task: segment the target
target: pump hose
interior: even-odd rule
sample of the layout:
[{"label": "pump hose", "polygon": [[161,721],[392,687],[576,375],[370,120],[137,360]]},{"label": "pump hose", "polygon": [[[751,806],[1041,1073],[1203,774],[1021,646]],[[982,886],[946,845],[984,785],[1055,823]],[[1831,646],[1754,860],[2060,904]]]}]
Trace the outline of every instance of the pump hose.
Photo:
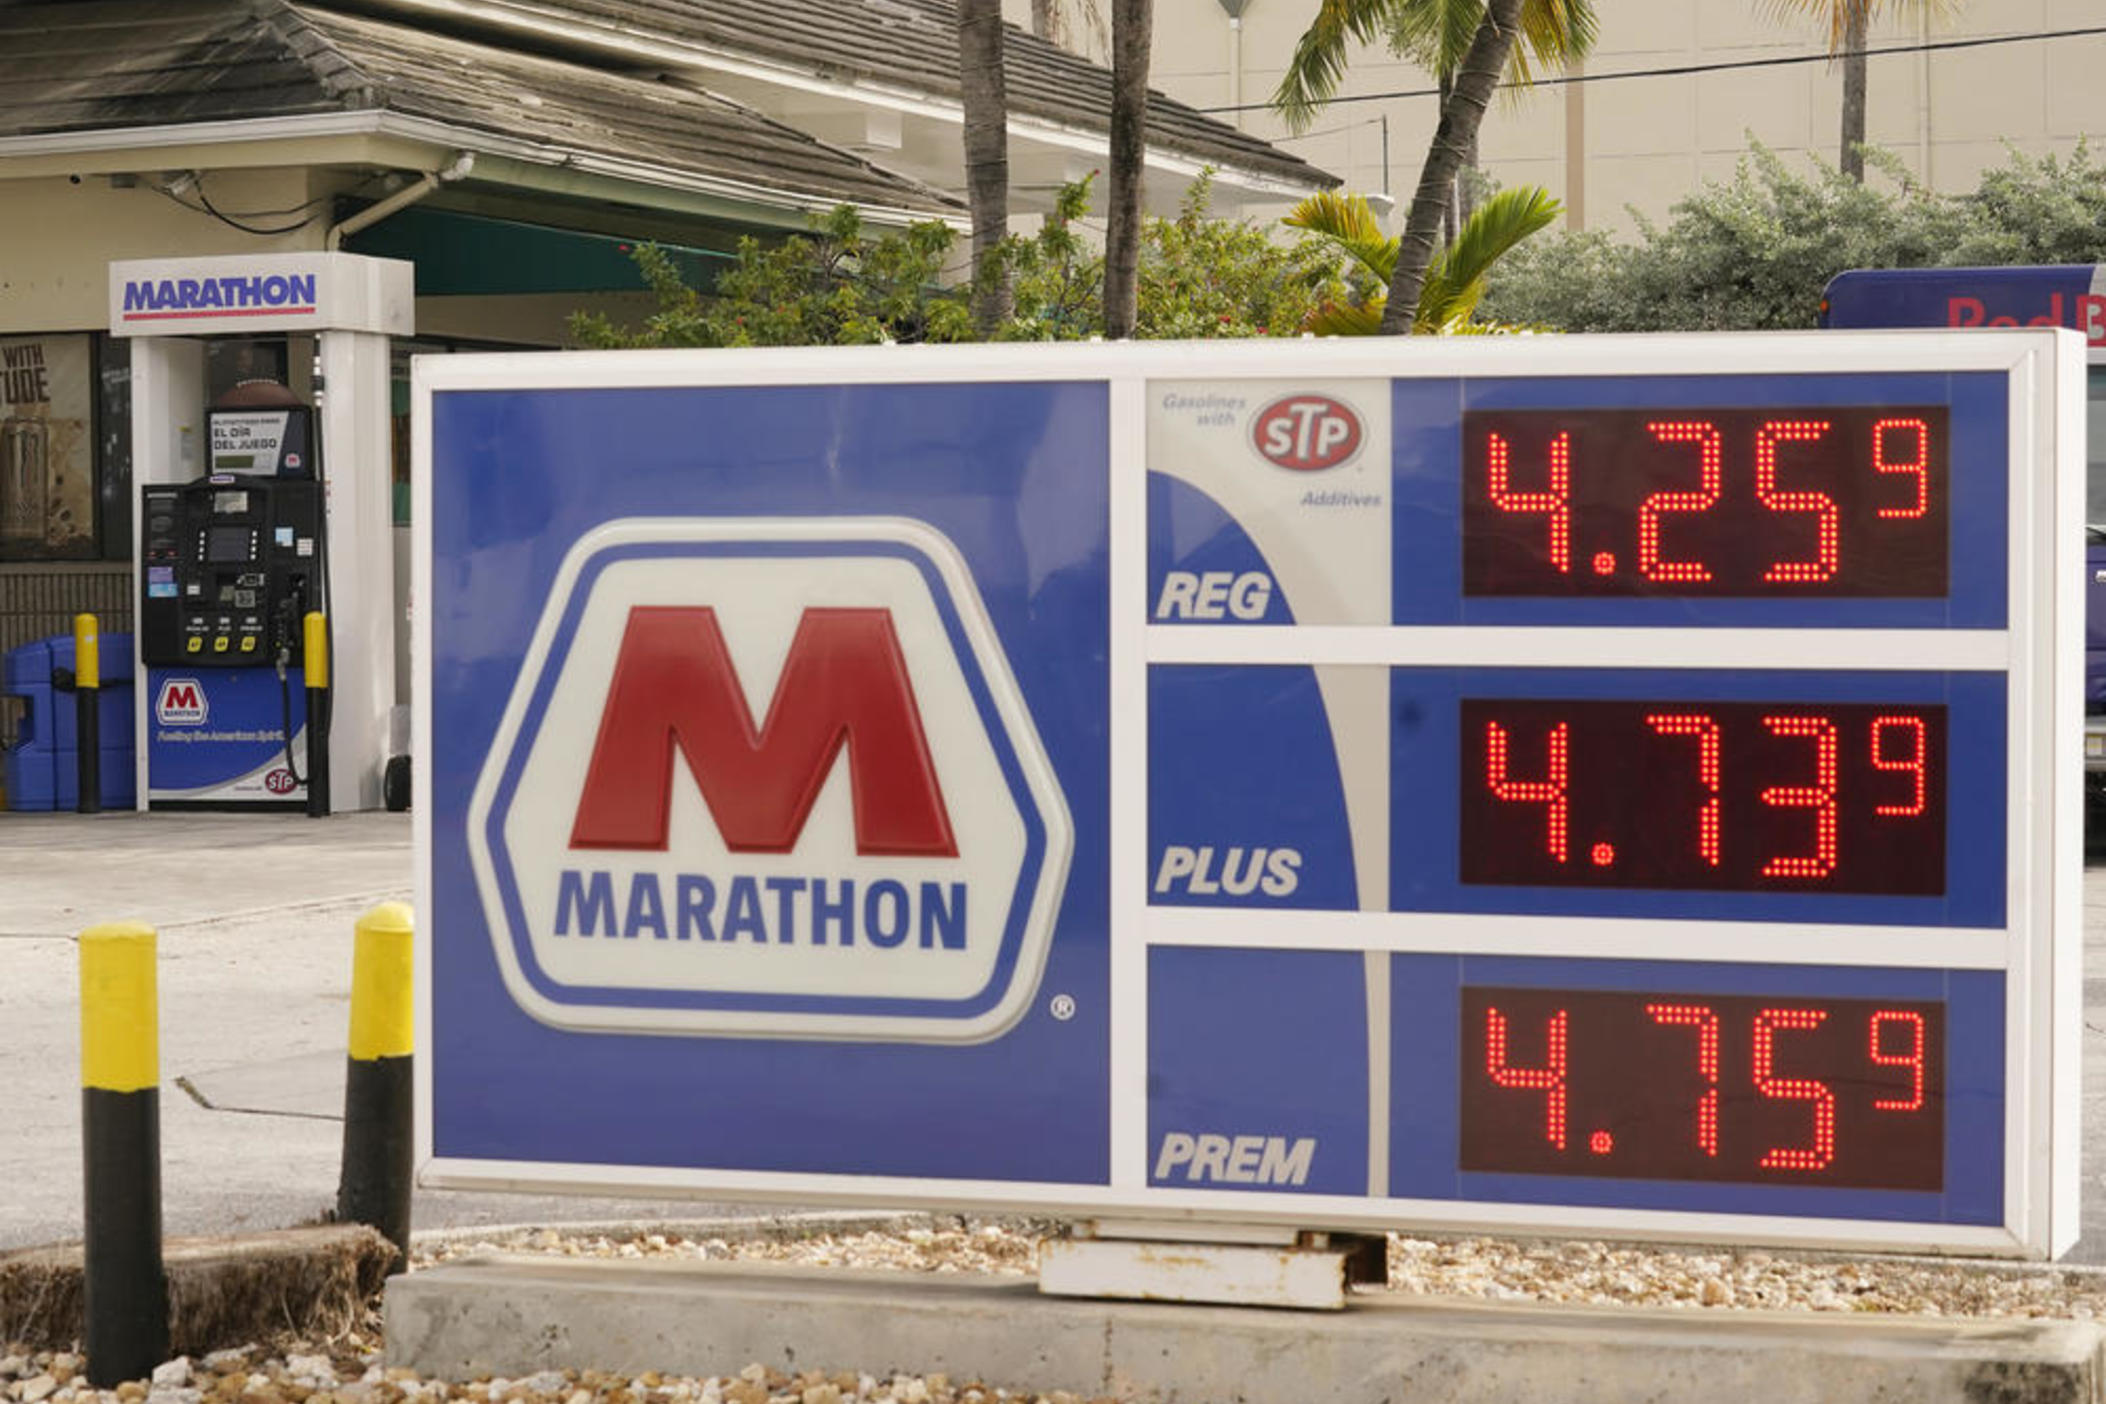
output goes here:
[{"label": "pump hose", "polygon": [[276,673],[279,684],[281,700],[281,718],[283,753],[287,767],[295,786],[303,786],[308,782],[301,775],[295,762],[291,742],[293,736],[288,672],[289,650],[281,645],[277,655]]}]

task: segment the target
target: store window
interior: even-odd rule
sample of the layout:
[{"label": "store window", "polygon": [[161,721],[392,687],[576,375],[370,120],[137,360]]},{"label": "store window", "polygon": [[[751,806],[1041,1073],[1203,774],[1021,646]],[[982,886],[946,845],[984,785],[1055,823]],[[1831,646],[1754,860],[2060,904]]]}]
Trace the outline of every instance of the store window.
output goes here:
[{"label": "store window", "polygon": [[104,549],[98,529],[101,498],[97,447],[97,337],[87,333],[0,337],[0,562],[97,559]]}]

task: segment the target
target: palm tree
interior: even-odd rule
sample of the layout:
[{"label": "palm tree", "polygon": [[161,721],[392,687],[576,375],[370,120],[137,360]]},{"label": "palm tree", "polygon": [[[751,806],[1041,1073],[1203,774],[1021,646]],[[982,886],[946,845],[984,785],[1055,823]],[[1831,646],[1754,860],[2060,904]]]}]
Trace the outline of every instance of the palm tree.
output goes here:
[{"label": "palm tree", "polygon": [[[1461,226],[1457,235],[1431,262],[1413,311],[1411,331],[1422,334],[1459,331],[1468,328],[1491,266],[1509,250],[1558,219],[1562,206],[1540,186],[1502,190],[1485,201]],[[1385,234],[1364,196],[1323,192],[1301,201],[1282,223],[1321,235],[1352,258],[1372,279],[1386,287],[1392,279],[1400,241]],[[1326,303],[1310,320],[1304,330],[1321,335],[1368,335],[1380,330],[1387,298],[1379,294],[1358,303]]]},{"label": "palm tree", "polygon": [[[1454,53],[1461,34],[1468,35],[1443,86],[1440,119],[1408,210],[1381,328],[1392,335],[1406,330],[1407,310],[1415,307],[1453,198],[1456,178],[1473,154],[1484,112],[1503,75],[1527,76],[1530,54],[1539,62],[1558,65],[1586,51],[1595,36],[1589,0],[1321,0],[1317,17],[1303,35],[1272,103],[1293,129],[1304,130],[1336,89],[1353,41],[1367,42],[1401,30],[1408,43],[1425,42],[1437,62]],[[1518,73],[1510,68],[1518,52],[1523,58]]]},{"label": "palm tree", "polygon": [[1141,193],[1146,145],[1145,126],[1153,0],[1113,0],[1112,23],[1113,92],[1110,119],[1109,181],[1103,303],[1106,338],[1121,339],[1131,337],[1137,318],[1139,249],[1141,229]]},{"label": "palm tree", "polygon": [[[1351,44],[1386,39],[1393,51],[1413,59],[1434,74],[1441,85],[1444,105],[1455,76],[1485,16],[1485,0],[1321,0],[1317,15],[1301,37],[1271,103],[1295,132],[1304,132],[1334,94],[1347,66]],[[1507,80],[1521,87],[1533,82],[1537,69],[1560,69],[1590,51],[1598,30],[1591,0],[1526,0],[1520,11],[1520,42],[1512,48]]]},{"label": "palm tree", "polygon": [[[1443,104],[1451,91],[1456,70],[1483,16],[1483,0],[1405,0],[1391,4],[1385,20],[1389,48],[1434,74]],[[1505,81],[1515,90],[1533,84],[1538,69],[1565,69],[1591,51],[1598,27],[1590,0],[1534,0],[1523,5],[1521,41],[1512,49]],[[1455,238],[1459,221],[1472,213],[1469,184],[1459,179],[1445,225],[1447,239]],[[1477,168],[1477,143],[1473,137],[1463,159],[1466,171]]]},{"label": "palm tree", "polygon": [[1864,177],[1863,145],[1866,133],[1867,63],[1866,50],[1870,22],[1890,8],[1934,16],[1951,8],[1954,0],[1892,0],[1891,6],[1887,0],[1767,0],[1769,7],[1780,13],[1806,13],[1827,18],[1830,30],[1829,53],[1843,57],[1840,168],[1850,178],[1862,184]]},{"label": "palm tree", "polygon": [[1471,149],[1493,92],[1498,86],[1519,33],[1521,11],[1527,0],[1487,0],[1484,15],[1456,72],[1453,87],[1443,103],[1440,118],[1411,201],[1392,274],[1380,328],[1383,334],[1404,334],[1411,310],[1416,308],[1466,153]]},{"label": "palm tree", "polygon": [[972,230],[972,304],[975,324],[982,338],[990,338],[1011,313],[1010,284],[998,260],[999,248],[1008,231],[1008,165],[1006,155],[1006,93],[1003,62],[1004,35],[1000,0],[958,0],[959,56],[965,161]]}]

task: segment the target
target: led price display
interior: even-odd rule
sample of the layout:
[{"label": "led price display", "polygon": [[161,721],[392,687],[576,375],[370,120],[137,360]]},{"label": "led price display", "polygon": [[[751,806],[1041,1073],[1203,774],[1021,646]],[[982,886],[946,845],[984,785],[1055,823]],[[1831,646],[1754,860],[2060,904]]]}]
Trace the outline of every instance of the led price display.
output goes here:
[{"label": "led price display", "polygon": [[1828,407],[1769,409],[1671,409],[1477,410],[1463,413],[1463,587],[1465,595],[1586,596],[1939,596],[1948,592],[1948,439],[1945,407]]},{"label": "led price display", "polygon": [[1465,883],[1936,895],[1946,891],[1946,710],[1943,706],[1824,703],[1466,698],[1461,700],[1460,875]]},{"label": "led price display", "polygon": [[1466,987],[1461,992],[1460,1164],[1464,1170],[1772,1183],[1935,1191],[1943,1188],[1945,1125],[1945,1006],[1938,1002]]}]

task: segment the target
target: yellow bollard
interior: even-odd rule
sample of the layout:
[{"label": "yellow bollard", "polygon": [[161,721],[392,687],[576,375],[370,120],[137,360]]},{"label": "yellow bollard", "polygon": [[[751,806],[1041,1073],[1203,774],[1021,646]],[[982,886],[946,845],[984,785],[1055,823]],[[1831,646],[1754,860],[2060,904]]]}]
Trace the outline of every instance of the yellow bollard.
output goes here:
[{"label": "yellow bollard", "polygon": [[302,667],[306,691],[307,725],[307,816],[324,818],[331,811],[329,744],[331,709],[329,637],[327,616],[318,610],[304,614]]},{"label": "yellow bollard", "polygon": [[79,613],[74,618],[75,675],[77,814],[95,814],[100,812],[100,710],[99,623],[94,613]]},{"label": "yellow bollard", "polygon": [[398,1249],[391,1273],[406,1267],[410,1231],[414,1093],[413,912],[407,904],[392,902],[373,907],[357,921],[352,981],[342,1163],[337,1206],[338,1221],[366,1223],[381,1231]]},{"label": "yellow bollard", "polygon": [[90,927],[79,935],[84,1148],[84,1207],[85,1344],[89,1382],[101,1390],[147,1376],[167,1354],[168,1306],[162,1255],[158,1083],[158,1022],[155,930],[137,922]]}]

